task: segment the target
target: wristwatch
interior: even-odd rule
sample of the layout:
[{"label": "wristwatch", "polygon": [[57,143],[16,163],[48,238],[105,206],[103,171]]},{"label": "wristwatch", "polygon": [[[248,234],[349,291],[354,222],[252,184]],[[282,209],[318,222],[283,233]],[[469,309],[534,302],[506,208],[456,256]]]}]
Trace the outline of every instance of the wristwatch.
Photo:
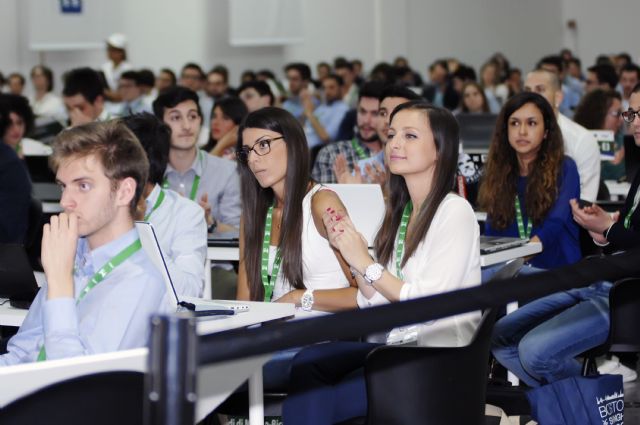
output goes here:
[{"label": "wristwatch", "polygon": [[384,268],[385,267],[378,263],[373,263],[366,268],[363,277],[366,282],[370,285],[381,278]]},{"label": "wristwatch", "polygon": [[307,289],[304,293],[301,298],[301,309],[304,311],[311,311],[313,307],[314,301],[313,290],[311,289]]}]

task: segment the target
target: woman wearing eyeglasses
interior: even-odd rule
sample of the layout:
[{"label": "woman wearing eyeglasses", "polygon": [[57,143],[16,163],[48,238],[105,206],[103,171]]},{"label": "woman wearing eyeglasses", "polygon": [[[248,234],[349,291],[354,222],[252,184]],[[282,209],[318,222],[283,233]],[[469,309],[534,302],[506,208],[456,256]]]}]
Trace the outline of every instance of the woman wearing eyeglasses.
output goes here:
[{"label": "woman wearing eyeglasses", "polygon": [[345,207],[335,193],[313,182],[310,177],[310,160],[307,142],[301,126],[291,114],[280,108],[268,107],[252,112],[240,125],[237,146],[238,167],[241,179],[243,209],[240,230],[240,259],[237,298],[241,300],[288,302],[293,303],[304,311],[318,310],[333,311],[356,307],[356,288],[348,267],[340,255],[330,247],[322,220],[322,213],[332,210],[342,217],[346,215]]}]

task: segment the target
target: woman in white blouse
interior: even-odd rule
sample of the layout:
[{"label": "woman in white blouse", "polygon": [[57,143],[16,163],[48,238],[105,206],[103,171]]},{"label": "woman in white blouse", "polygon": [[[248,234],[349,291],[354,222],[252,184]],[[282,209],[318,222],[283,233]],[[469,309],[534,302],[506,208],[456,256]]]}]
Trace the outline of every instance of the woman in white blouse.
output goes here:
[{"label": "woman in white blouse", "polygon": [[[386,161],[391,173],[389,180],[390,196],[384,221],[376,239],[377,262],[370,257],[364,240],[348,218],[338,213],[325,213],[323,218],[330,241],[351,267],[359,287],[357,298],[360,307],[405,300],[473,286],[480,283],[479,229],[472,209],[467,201],[451,192],[457,167],[458,149],[458,125],[451,113],[420,101],[412,101],[399,106],[392,112],[386,148]],[[377,344],[354,342],[335,342],[312,346],[301,351],[294,360],[290,392],[283,409],[284,423],[309,424],[327,424],[339,422],[366,414],[366,392],[362,368],[366,356]],[[480,313],[471,313],[402,329],[396,329],[390,333],[386,343],[416,343],[426,346],[461,346],[469,343],[480,317]]]}]

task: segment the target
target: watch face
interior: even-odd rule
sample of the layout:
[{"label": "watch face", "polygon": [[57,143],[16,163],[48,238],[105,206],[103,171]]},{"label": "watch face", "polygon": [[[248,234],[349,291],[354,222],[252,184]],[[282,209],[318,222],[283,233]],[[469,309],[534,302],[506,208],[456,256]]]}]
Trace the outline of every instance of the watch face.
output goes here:
[{"label": "watch face", "polygon": [[383,266],[377,263],[375,263],[369,266],[366,268],[365,273],[366,280],[367,280],[371,283],[377,280],[382,276],[382,272],[385,268]]}]

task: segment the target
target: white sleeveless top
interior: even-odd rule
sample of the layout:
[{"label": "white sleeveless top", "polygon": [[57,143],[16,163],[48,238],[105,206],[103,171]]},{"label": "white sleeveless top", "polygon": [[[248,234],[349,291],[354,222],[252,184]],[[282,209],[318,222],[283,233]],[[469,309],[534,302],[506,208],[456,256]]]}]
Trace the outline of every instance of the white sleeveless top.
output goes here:
[{"label": "white sleeveless top", "polygon": [[[321,236],[318,232],[312,217],[311,202],[313,195],[320,190],[330,190],[317,183],[307,194],[303,200],[302,258],[303,262],[303,280],[306,288],[315,290],[344,288],[348,287],[349,283],[342,270],[334,252],[331,247],[329,241]],[[294,289],[284,278],[281,267],[274,289],[272,300],[276,300]],[[272,245],[270,250],[268,271],[271,275],[277,247]]]}]

